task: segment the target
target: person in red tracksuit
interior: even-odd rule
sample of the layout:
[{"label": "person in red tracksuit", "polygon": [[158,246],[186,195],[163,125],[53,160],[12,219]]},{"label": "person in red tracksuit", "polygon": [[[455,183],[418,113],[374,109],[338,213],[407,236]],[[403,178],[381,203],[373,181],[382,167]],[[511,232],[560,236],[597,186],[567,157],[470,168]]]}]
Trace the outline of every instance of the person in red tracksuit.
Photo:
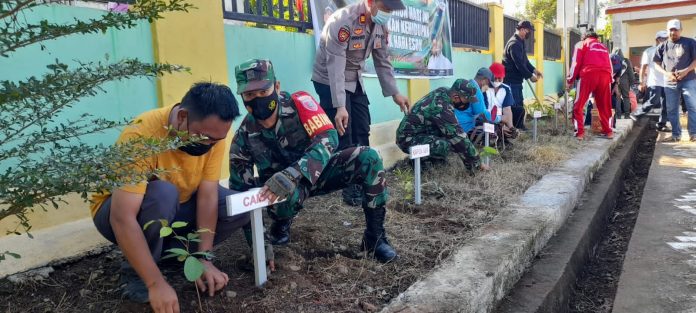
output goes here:
[{"label": "person in red tracksuit", "polygon": [[612,129],[609,124],[609,120],[611,116],[611,93],[612,69],[608,50],[605,45],[598,41],[596,32],[588,32],[585,39],[580,47],[575,52],[574,61],[569,72],[567,82],[571,87],[576,79],[580,80],[577,89],[577,96],[574,104],[573,115],[578,127],[576,136],[578,140],[584,140],[584,118],[583,109],[589,98],[590,94],[594,95],[596,108],[598,109],[601,126],[604,137],[609,139],[613,138],[613,134]]}]

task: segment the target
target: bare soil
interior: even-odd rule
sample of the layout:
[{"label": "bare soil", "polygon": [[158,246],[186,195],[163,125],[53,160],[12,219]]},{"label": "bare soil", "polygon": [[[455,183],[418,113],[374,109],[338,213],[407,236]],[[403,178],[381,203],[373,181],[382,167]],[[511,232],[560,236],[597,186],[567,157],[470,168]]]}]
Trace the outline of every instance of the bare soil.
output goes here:
[{"label": "bare soil", "polygon": [[613,211],[608,215],[610,217],[594,256],[585,266],[574,287],[570,301],[568,312],[577,313],[611,313],[625,256],[632,233],[638,216],[644,188],[651,164],[655,147],[656,133],[653,124],[651,130],[639,140],[642,140],[631,165],[624,175],[624,184],[621,191],[618,195],[617,204]]},{"label": "bare soil", "polygon": [[[364,217],[361,209],[345,206],[340,199],[340,192],[309,199],[292,228],[292,241],[288,246],[275,248],[277,267],[264,289],[254,288],[253,272],[244,269],[250,252],[241,234],[237,234],[216,248],[216,265],[229,274],[231,281],[224,291],[213,297],[203,297],[203,312],[372,312],[378,310],[449,256],[453,250],[477,234],[477,230],[495,217],[499,209],[514,200],[542,176],[582,146],[569,135],[563,135],[542,123],[538,145],[532,142],[530,132],[516,139],[514,147],[492,158],[492,171],[469,176],[456,156],[445,165],[431,167],[424,172],[424,203],[418,207],[412,204],[412,184],[409,163],[403,162],[388,173],[390,196],[386,226],[388,237],[400,255],[399,261],[384,265],[360,255],[357,247],[364,229]],[[121,292],[118,283],[118,270],[122,257],[116,247],[107,252],[65,264],[54,266],[55,270],[47,279],[19,284],[0,279],[0,312],[150,312],[149,305],[134,304],[120,299]],[[182,312],[199,312],[196,293],[192,284],[186,281],[179,266],[163,270],[179,294]]]}]

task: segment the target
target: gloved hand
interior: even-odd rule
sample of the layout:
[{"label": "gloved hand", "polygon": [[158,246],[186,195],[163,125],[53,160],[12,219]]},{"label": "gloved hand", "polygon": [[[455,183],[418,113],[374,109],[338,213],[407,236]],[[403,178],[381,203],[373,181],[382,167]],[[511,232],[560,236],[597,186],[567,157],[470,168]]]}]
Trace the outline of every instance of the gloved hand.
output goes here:
[{"label": "gloved hand", "polygon": [[[296,188],[297,184],[294,178],[285,170],[284,170],[274,174],[274,175],[265,182],[264,187],[279,199],[284,199],[288,197]],[[269,198],[272,202],[277,199],[271,199]]]}]

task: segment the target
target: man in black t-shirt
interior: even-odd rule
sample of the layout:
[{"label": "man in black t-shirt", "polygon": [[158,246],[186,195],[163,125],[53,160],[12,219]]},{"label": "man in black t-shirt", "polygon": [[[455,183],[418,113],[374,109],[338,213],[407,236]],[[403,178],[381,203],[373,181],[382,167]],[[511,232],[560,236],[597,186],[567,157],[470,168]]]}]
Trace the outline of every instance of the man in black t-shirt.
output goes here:
[{"label": "man in black t-shirt", "polygon": [[696,67],[696,40],[685,37],[681,37],[681,21],[674,19],[668,22],[667,27],[669,34],[669,40],[663,43],[658,46],[654,57],[655,67],[657,71],[665,75],[665,86],[664,90],[665,94],[667,111],[667,116],[672,126],[672,137],[669,141],[680,141],[681,137],[681,129],[679,117],[680,96],[683,97],[688,113],[688,130],[691,142],[696,142],[696,74],[694,70]]}]

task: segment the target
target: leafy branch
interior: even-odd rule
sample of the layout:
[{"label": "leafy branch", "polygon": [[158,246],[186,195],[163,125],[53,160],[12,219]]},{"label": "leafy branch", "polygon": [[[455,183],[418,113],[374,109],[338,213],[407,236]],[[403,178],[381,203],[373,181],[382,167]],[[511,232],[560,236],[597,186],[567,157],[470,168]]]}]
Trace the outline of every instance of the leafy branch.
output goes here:
[{"label": "leafy branch", "polygon": [[[109,29],[122,29],[135,27],[138,20],[145,20],[151,22],[162,17],[162,13],[169,12],[188,12],[193,6],[184,0],[140,0],[125,13],[108,12],[98,18],[83,20],[76,19],[71,23],[67,24],[51,22],[47,20],[42,20],[37,23],[28,23],[17,18],[22,12],[36,6],[42,2],[34,1],[0,0],[0,18],[2,25],[0,29],[0,55],[5,57],[20,48],[70,35],[78,34],[104,33]],[[42,5],[67,3],[69,1],[49,1],[43,1]]]}]

